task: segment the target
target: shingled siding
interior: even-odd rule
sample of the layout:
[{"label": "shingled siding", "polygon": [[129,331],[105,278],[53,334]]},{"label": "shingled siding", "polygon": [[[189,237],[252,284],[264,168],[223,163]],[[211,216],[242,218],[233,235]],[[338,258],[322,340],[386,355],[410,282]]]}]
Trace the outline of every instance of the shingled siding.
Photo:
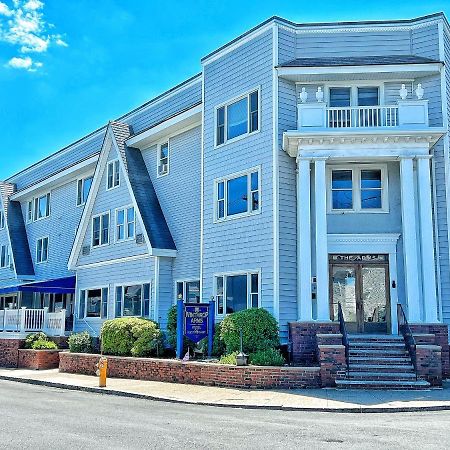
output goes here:
[{"label": "shingled siding", "polygon": [[103,320],[99,318],[88,318],[84,319],[79,317],[79,300],[80,290],[84,289],[105,287],[109,287],[108,306],[108,318],[111,319],[115,317],[115,286],[118,284],[130,284],[151,283],[152,295],[152,302],[154,298],[154,257],[148,257],[137,260],[110,264],[93,268],[77,269],[77,285],[74,327],[74,332],[85,331],[85,330],[98,336]]},{"label": "shingled siding", "polygon": [[[203,265],[203,301],[208,301],[213,293],[214,273],[233,272],[261,269],[261,306],[273,312],[273,184],[272,161],[273,155],[272,132],[273,126],[272,115],[272,70],[273,66],[272,43],[272,31],[269,30],[204,67],[205,82],[204,145],[204,242]],[[214,223],[214,179],[252,168],[261,165],[261,214]],[[214,149],[214,121],[215,107],[236,97],[259,87],[261,91],[261,132],[224,145]]]}]

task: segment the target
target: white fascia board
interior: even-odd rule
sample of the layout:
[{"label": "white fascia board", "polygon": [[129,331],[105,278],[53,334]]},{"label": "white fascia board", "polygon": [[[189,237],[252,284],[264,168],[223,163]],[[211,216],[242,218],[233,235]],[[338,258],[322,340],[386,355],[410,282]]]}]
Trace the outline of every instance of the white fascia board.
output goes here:
[{"label": "white fascia board", "polygon": [[127,146],[137,148],[141,150],[147,148],[161,140],[166,136],[173,135],[178,131],[187,129],[190,127],[198,126],[201,124],[202,116],[202,105],[200,104],[161,123],[128,139],[126,142]]},{"label": "white fascia board", "polygon": [[58,186],[60,186],[71,180],[78,177],[83,174],[86,174],[90,172],[94,172],[99,155],[97,154],[88,158],[83,161],[63,170],[60,172],[22,190],[16,192],[11,196],[11,200],[21,200],[32,195],[41,190],[46,190],[53,189]]}]

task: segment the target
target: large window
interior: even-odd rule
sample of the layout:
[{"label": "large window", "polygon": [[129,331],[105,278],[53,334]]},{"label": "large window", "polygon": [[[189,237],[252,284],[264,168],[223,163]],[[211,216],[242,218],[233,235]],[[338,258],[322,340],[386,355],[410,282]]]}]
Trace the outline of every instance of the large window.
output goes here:
[{"label": "large window", "polygon": [[110,162],[109,162],[107,166],[107,190],[112,189],[120,185],[120,171],[119,160],[115,160]]},{"label": "large window", "polygon": [[328,203],[330,212],[388,212],[387,173],[387,168],[383,165],[379,166],[371,165],[360,165],[362,166],[335,167],[329,168],[329,176]]},{"label": "large window", "polygon": [[49,240],[48,236],[37,240],[36,249],[36,263],[40,263],[47,262],[48,260],[48,248]]},{"label": "large window", "polygon": [[99,287],[101,288],[96,288],[84,290],[80,290],[79,318],[107,318],[108,308],[108,287]]},{"label": "large window", "polygon": [[168,175],[169,171],[169,142],[166,142],[158,146],[158,176]]},{"label": "large window", "polygon": [[33,221],[39,220],[50,216],[50,192],[42,196],[34,198],[27,203],[27,222],[29,223]]},{"label": "large window", "polygon": [[229,217],[247,215],[260,212],[260,169],[253,169],[247,173],[239,175],[234,175],[227,178],[216,181],[215,187],[216,205],[215,220],[222,220]]},{"label": "large window", "polygon": [[77,185],[77,206],[80,206],[85,204],[87,200],[92,183],[93,177],[89,177],[87,178],[78,180]]},{"label": "large window", "polygon": [[183,300],[188,303],[200,303],[200,280],[195,280],[193,281],[179,281],[176,283],[177,291],[177,299]]},{"label": "large window", "polygon": [[109,212],[107,212],[93,217],[92,228],[92,247],[96,247],[106,245],[108,245],[110,241],[109,232],[110,234],[110,229],[109,225],[110,221],[110,216]]},{"label": "large window", "polygon": [[260,112],[259,90],[255,90],[225,105],[221,106],[216,109],[216,146],[221,145],[240,136],[252,133],[259,130]]},{"label": "large window", "polygon": [[10,257],[9,246],[7,245],[1,245],[0,250],[0,268],[5,268],[10,266]]},{"label": "large window", "polygon": [[148,317],[153,313],[150,309],[150,286],[149,282],[144,284],[128,285],[116,286],[116,300],[115,317],[139,316]]},{"label": "large window", "polygon": [[134,239],[135,235],[135,212],[134,207],[129,207],[125,208],[116,210],[116,242]]},{"label": "large window", "polygon": [[229,314],[249,308],[255,308],[259,307],[260,289],[259,273],[255,272],[226,275],[220,275],[215,277],[215,294],[217,315]]},{"label": "large window", "polygon": [[3,210],[0,210],[0,230],[5,228],[5,216]]}]

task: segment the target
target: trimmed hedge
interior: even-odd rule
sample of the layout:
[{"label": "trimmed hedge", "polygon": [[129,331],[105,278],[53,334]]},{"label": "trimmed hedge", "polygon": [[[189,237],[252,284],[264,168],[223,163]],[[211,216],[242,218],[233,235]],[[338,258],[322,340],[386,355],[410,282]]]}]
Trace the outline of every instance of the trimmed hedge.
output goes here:
[{"label": "trimmed hedge", "polygon": [[70,352],[75,353],[92,353],[94,349],[93,346],[93,340],[87,331],[79,333],[71,334],[68,339],[68,343]]},{"label": "trimmed hedge", "polygon": [[152,356],[158,353],[162,348],[162,333],[157,323],[143,318],[119,318],[108,320],[103,323],[101,331],[101,338],[102,350],[104,354],[120,356],[128,356],[143,357]]}]

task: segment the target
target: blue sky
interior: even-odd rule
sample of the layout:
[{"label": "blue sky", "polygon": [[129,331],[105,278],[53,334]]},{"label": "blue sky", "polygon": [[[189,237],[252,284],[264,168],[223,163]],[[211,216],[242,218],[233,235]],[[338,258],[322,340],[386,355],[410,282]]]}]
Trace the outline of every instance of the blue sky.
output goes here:
[{"label": "blue sky", "polygon": [[450,6],[448,0],[431,0],[420,2],[401,0],[332,1],[324,0],[320,2],[247,0],[152,1],[86,0],[0,0],[0,130],[2,141],[0,149],[0,179],[4,179],[17,171],[65,146],[200,71],[200,59],[213,50],[271,16],[278,15],[297,22],[349,20],[400,19],[444,11],[450,17]]}]

